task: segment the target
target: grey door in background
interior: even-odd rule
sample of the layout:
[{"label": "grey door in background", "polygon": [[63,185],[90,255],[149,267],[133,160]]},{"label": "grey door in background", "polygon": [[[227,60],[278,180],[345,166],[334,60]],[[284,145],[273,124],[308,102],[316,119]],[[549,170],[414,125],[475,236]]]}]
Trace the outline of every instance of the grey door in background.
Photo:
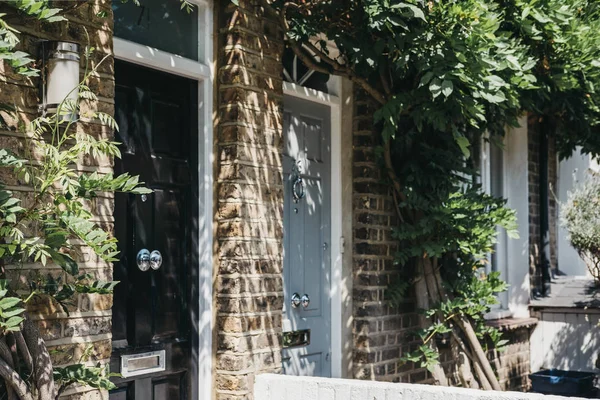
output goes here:
[{"label": "grey door in background", "polygon": [[[331,147],[330,143],[331,121],[330,110],[328,106],[292,97],[286,96],[284,100],[284,296],[284,346],[292,341],[296,344],[283,350],[283,363],[284,373],[291,375],[330,377],[331,373],[331,301],[330,294],[331,270],[330,247],[331,233],[330,229]],[[292,307],[292,298],[294,294],[309,300]]]}]

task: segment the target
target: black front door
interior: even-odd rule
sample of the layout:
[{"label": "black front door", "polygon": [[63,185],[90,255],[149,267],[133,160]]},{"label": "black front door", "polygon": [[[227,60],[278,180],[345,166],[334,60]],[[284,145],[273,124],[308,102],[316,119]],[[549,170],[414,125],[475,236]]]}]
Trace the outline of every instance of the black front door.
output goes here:
[{"label": "black front door", "polygon": [[[194,356],[198,336],[192,316],[197,315],[197,302],[198,258],[198,233],[197,134],[198,86],[196,81],[118,61],[115,65],[116,93],[115,101],[116,117],[120,130],[116,136],[121,145],[122,159],[115,161],[115,172],[136,175],[154,192],[148,195],[116,194],[115,199],[115,235],[119,241],[120,261],[114,264],[114,280],[120,281],[114,292],[111,371],[126,375],[113,380],[119,388],[111,392],[110,400],[175,400],[193,398],[196,391],[194,381],[196,368]],[[162,256],[162,264],[158,269],[148,268],[148,263],[142,262],[140,268],[137,255],[143,249],[160,252]]]}]

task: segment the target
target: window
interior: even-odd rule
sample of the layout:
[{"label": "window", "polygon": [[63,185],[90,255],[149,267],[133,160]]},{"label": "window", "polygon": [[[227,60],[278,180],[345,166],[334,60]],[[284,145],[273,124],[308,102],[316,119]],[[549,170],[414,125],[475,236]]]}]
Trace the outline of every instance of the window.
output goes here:
[{"label": "window", "polygon": [[[484,191],[492,196],[506,198],[507,196],[505,173],[505,153],[502,147],[504,143],[493,143],[487,136],[482,139],[480,150],[480,168],[481,184]],[[500,272],[500,277],[504,280],[508,282],[508,262],[507,264],[508,252],[507,244],[508,238],[505,229],[498,227],[498,239],[493,251],[488,258],[489,262],[485,268],[485,273],[496,272]],[[504,292],[499,295],[500,304],[494,307],[494,311],[504,310],[508,309],[508,292]],[[498,318],[498,313],[491,313],[490,318]]]},{"label": "window", "polygon": [[[285,81],[301,86],[317,90],[326,93],[330,93],[331,76],[324,73],[315,71],[311,69],[299,59],[292,49],[287,46],[284,51],[282,62],[283,64],[283,77]],[[318,63],[318,58],[315,58],[315,62]]]},{"label": "window", "polygon": [[114,28],[115,36],[133,42],[152,47],[193,60],[198,60],[199,52],[199,41],[198,7],[194,7],[192,12],[188,13],[180,9],[182,3],[178,0],[143,0],[140,6],[136,6],[133,1],[123,3],[119,1],[113,1],[112,6],[114,14]]}]

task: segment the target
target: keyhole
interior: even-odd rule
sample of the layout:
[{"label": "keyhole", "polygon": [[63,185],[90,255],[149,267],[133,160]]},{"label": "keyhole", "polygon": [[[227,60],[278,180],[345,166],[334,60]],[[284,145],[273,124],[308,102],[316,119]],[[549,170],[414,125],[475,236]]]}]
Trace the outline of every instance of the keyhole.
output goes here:
[{"label": "keyhole", "polygon": [[294,208],[294,211],[297,215],[299,211],[298,208]]}]

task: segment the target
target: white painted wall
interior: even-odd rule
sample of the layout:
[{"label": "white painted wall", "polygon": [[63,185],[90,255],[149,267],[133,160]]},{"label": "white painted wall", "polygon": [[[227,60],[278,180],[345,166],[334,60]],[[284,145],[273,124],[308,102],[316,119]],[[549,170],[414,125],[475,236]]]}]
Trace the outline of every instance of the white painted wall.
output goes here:
[{"label": "white painted wall", "polygon": [[528,146],[527,117],[522,117],[519,121],[521,127],[511,129],[506,133],[505,142],[505,195],[508,200],[508,207],[516,211],[520,235],[520,239],[508,239],[506,247],[506,257],[508,268],[508,275],[505,279],[509,285],[508,296],[508,307],[514,317],[519,318],[529,318],[529,311],[528,307],[530,295],[529,260],[529,243],[528,238],[529,234]]},{"label": "white painted wall", "polygon": [[[592,171],[598,171],[598,162],[588,155],[583,155],[578,148],[569,159],[559,161],[558,182],[558,186],[555,193],[559,201],[559,210],[561,204],[567,201],[569,192],[573,190],[577,185],[583,183]],[[576,251],[571,245],[568,239],[567,231],[561,226],[559,220],[557,243],[558,266],[560,271],[567,275],[578,276],[590,276],[587,268],[584,262],[579,256]]]},{"label": "white painted wall", "polygon": [[591,310],[579,309],[579,313],[575,313],[575,309],[564,309],[560,310],[545,309],[540,312],[539,321],[532,334],[530,341],[530,354],[531,370],[535,372],[544,369],[556,368],[566,370],[599,372],[595,367],[595,363],[600,353],[600,329],[598,325],[600,321],[600,310]]},{"label": "white painted wall", "polygon": [[438,399],[453,400],[549,400],[576,399],[557,396],[546,396],[539,394],[516,392],[504,392],[484,391],[450,387],[354,380],[347,380],[326,378],[298,377],[269,374],[263,374],[256,377],[254,388],[254,399],[259,400],[434,400]]}]

